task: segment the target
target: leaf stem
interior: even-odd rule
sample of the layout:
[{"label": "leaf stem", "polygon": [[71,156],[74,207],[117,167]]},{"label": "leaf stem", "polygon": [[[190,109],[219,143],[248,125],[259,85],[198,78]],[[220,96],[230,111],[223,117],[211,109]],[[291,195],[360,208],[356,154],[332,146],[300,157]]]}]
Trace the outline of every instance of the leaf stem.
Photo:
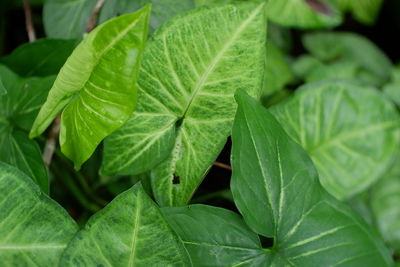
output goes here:
[{"label": "leaf stem", "polygon": [[27,31],[29,42],[34,42],[36,39],[36,35],[34,26],[32,20],[32,15],[31,8],[29,2],[29,0],[23,0],[23,5],[25,16],[26,29]]},{"label": "leaf stem", "polygon": [[93,12],[90,19],[88,24],[86,30],[87,33],[91,32],[95,27],[96,25],[97,17],[105,1],[106,0],[98,0],[96,4]]},{"label": "leaf stem", "polygon": [[46,142],[44,149],[43,156],[43,160],[45,164],[46,167],[49,168],[57,143],[57,138],[59,133],[60,127],[61,118],[61,114],[59,114],[52,125],[51,129],[50,130],[49,136]]},{"label": "leaf stem", "polygon": [[213,163],[213,165],[218,167],[223,168],[227,170],[232,171],[232,170],[231,166],[224,163],[222,163],[217,161]]}]

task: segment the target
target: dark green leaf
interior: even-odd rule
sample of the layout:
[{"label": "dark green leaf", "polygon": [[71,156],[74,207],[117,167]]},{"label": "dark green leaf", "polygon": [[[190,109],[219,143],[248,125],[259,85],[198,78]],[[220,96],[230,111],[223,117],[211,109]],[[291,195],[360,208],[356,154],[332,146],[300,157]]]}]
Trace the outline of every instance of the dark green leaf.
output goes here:
[{"label": "dark green leaf", "polygon": [[4,66],[0,65],[0,75],[5,85],[8,89],[8,93],[0,97],[0,160],[17,167],[33,179],[41,188],[44,192],[48,193],[49,188],[48,183],[47,171],[43,163],[40,149],[35,141],[29,139],[27,131],[29,130],[41,106],[44,102],[47,94],[54,80],[54,76],[42,78],[21,78]]},{"label": "dark green leaf", "polygon": [[380,240],[374,230],[345,205],[332,197],[322,188],[318,180],[318,175],[311,160],[303,149],[288,137],[282,128],[270,113],[247,95],[240,93],[237,97],[239,105],[233,128],[232,140],[233,144],[232,153],[232,164],[233,172],[231,186],[235,202],[248,225],[256,232],[265,236],[274,238],[270,266],[392,266],[392,260],[389,253]]},{"label": "dark green leaf", "polygon": [[9,55],[0,59],[0,62],[21,76],[47,76],[56,75],[71,53],[75,45],[76,41],[72,40],[42,39],[31,43],[27,43],[22,45],[17,48]]},{"label": "dark green leaf", "polygon": [[118,17],[99,26],[87,36],[71,55],[60,72],[49,94],[46,102],[41,109],[31,131],[31,137],[37,136],[43,132],[63,108],[60,132],[60,141],[62,152],[75,163],[75,167],[79,168],[91,155],[97,146],[104,138],[122,125],[129,118],[136,104],[136,97],[137,93],[136,82],[142,52],[147,36],[147,30],[150,7],[145,7],[138,12]]},{"label": "dark green leaf", "polygon": [[7,93],[7,91],[3,84],[1,75],[0,77],[0,95],[8,94]]},{"label": "dark green leaf", "polygon": [[190,260],[184,247],[181,241],[168,224],[158,207],[152,201],[145,193],[140,185],[136,185],[127,191],[121,194],[102,210],[97,213],[89,220],[84,229],[79,232],[70,243],[64,253],[59,266],[191,266]]},{"label": "dark green leaf", "polygon": [[2,266],[37,266],[50,267],[57,266],[62,253],[70,240],[78,229],[77,225],[70,217],[64,209],[46,195],[42,193],[29,177],[18,170],[6,164],[0,162],[0,257]]},{"label": "dark green leaf", "polygon": [[337,60],[348,60],[358,64],[362,68],[374,75],[380,80],[380,84],[384,83],[389,77],[389,75],[392,65],[388,57],[373,43],[364,37],[353,33],[339,32],[319,32],[317,33],[306,34],[303,39],[303,44],[313,55],[322,60],[331,62]]},{"label": "dark green leaf", "polygon": [[140,100],[136,111],[128,122],[119,130],[105,140],[105,150],[102,171],[108,173],[134,174],[144,172],[153,168],[152,175],[153,190],[158,203],[162,205],[180,205],[188,202],[198,185],[224,145],[229,134],[236,107],[233,94],[240,87],[257,96],[260,92],[263,78],[265,51],[265,20],[263,15],[264,5],[243,4],[239,6],[230,6],[202,7],[179,16],[171,20],[155,34],[153,40],[147,47],[145,51],[139,80]]},{"label": "dark green leaf", "polygon": [[383,0],[335,0],[339,7],[343,11],[347,11],[351,12],[356,19],[361,22],[365,24],[373,24],[375,21],[380,10]]},{"label": "dark green leaf", "polygon": [[400,118],[394,106],[383,97],[381,93],[374,89],[359,86],[353,83],[328,81],[307,85],[297,91],[291,99],[275,106],[271,110],[291,138],[300,144],[310,155],[320,174],[320,179],[322,184],[328,192],[340,199],[348,198],[365,189],[382,176],[393,162],[397,150],[400,145]]},{"label": "dark green leaf", "polygon": [[82,39],[87,27],[89,21],[94,10],[97,0],[46,0],[43,9],[43,22],[46,34],[46,36],[50,38],[69,39]]},{"label": "dark green leaf", "polygon": [[186,207],[175,207],[162,209],[173,229],[178,233],[190,255],[194,266],[268,266],[262,263],[268,262],[267,254],[262,249],[258,235],[251,231],[239,215],[224,209],[202,205],[191,205]]}]

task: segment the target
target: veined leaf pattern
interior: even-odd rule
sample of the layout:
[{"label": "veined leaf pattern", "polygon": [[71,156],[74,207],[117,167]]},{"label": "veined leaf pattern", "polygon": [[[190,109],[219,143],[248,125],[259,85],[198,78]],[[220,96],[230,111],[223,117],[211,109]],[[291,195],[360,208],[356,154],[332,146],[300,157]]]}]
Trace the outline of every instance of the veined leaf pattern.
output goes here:
[{"label": "veined leaf pattern", "polygon": [[236,89],[243,89],[255,96],[260,94],[262,84],[265,52],[265,32],[264,5],[243,4],[235,6],[229,5],[213,7],[203,7],[179,16],[168,22],[157,32],[145,51],[139,80],[140,98],[137,109],[131,118],[122,128],[106,139],[102,171],[106,173],[125,173],[134,174],[152,169],[152,184],[156,199],[162,205],[181,205],[187,202],[224,145],[229,134],[236,107],[233,96]]}]

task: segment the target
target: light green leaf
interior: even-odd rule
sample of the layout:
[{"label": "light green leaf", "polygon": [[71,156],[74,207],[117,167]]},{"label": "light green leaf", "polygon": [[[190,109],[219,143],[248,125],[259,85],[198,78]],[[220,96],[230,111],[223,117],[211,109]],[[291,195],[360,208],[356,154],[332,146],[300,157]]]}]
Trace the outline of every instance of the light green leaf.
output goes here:
[{"label": "light green leaf", "polygon": [[236,205],[250,228],[259,234],[274,238],[274,245],[271,249],[272,261],[269,266],[392,266],[392,260],[389,253],[375,231],[371,228],[349,208],[343,203],[330,196],[320,185],[317,172],[311,160],[306,153],[300,146],[290,139],[272,115],[258,103],[242,92],[237,98],[239,105],[233,128],[232,139],[232,166],[233,170],[231,187]]},{"label": "light green leaf", "polygon": [[168,224],[158,207],[152,201],[145,193],[140,185],[136,185],[127,191],[121,194],[102,210],[97,213],[89,220],[84,229],[79,232],[70,243],[64,253],[59,266],[191,266],[191,262],[181,241]]},{"label": "light green leaf", "polygon": [[288,60],[285,55],[281,50],[271,43],[267,44],[266,60],[266,64],[264,76],[264,82],[263,95],[268,95],[273,93],[284,88],[284,86],[291,82],[294,78],[290,68]]},{"label": "light green leaf", "polygon": [[400,211],[399,207],[400,199],[400,169],[399,158],[394,162],[394,166],[383,179],[379,180],[372,188],[371,193],[371,206],[377,222],[380,231],[384,238],[395,250],[395,252],[400,253]]},{"label": "light green leaf", "polygon": [[6,267],[19,266],[37,266],[50,267],[57,266],[62,253],[70,240],[77,231],[78,227],[63,208],[40,191],[30,178],[18,170],[6,164],[0,162],[0,253],[1,265]]},{"label": "light green leaf", "polygon": [[305,81],[308,82],[331,79],[351,80],[355,80],[359,78],[358,76],[360,68],[357,63],[350,61],[345,60],[341,61],[335,62],[331,64],[317,66],[311,69],[311,70],[305,77]]},{"label": "light green leaf", "polygon": [[91,32],[73,52],[61,70],[49,94],[46,102],[41,109],[31,131],[31,137],[37,136],[45,130],[63,108],[60,132],[60,138],[61,150],[66,156],[74,161],[75,167],[79,168],[91,155],[97,146],[104,138],[122,125],[131,115],[136,104],[136,97],[137,93],[136,82],[142,52],[147,36],[147,29],[150,7],[148,6],[135,13],[118,17],[101,25]]},{"label": "light green leaf", "polygon": [[153,40],[146,48],[139,77],[140,99],[136,111],[131,118],[122,128],[106,139],[102,172],[107,173],[133,174],[147,171],[153,168],[152,174],[152,185],[157,202],[161,205],[179,205],[187,203],[209,168],[223,147],[229,134],[236,107],[233,95],[237,88],[241,88],[253,95],[260,95],[263,78],[265,51],[265,32],[264,5],[243,4],[235,6],[202,7],[176,17],[165,24],[154,36]]},{"label": "light green leaf", "polygon": [[352,13],[356,20],[365,24],[373,24],[375,21],[380,10],[383,0],[335,0],[339,8],[343,11],[348,11]]},{"label": "light green leaf", "polygon": [[237,213],[220,208],[202,205],[192,205],[184,207],[175,207],[163,208],[162,211],[173,228],[178,233],[190,255],[194,266],[271,266],[264,264],[268,259],[268,255],[262,249],[258,235],[249,229],[241,217]]},{"label": "light green leaf", "polygon": [[383,87],[383,90],[384,94],[398,106],[400,106],[400,66],[396,66],[396,67],[392,69],[391,80],[390,82]]},{"label": "light green leaf", "polygon": [[46,36],[50,38],[69,39],[82,39],[83,35],[85,32],[90,19],[95,7],[97,0],[46,0],[43,9],[43,20]]},{"label": "light green leaf", "polygon": [[337,60],[347,60],[356,63],[365,70],[376,76],[380,81],[381,84],[388,80],[392,64],[389,59],[374,43],[362,36],[353,33],[339,32],[319,32],[315,33],[307,34],[303,37],[303,44],[306,48],[312,54],[321,60],[331,62]]},{"label": "light green leaf", "polygon": [[307,76],[315,69],[323,66],[323,63],[318,59],[310,55],[306,54],[300,56],[294,61],[292,65],[291,64],[294,73],[297,77],[302,79],[304,80],[306,76]]},{"label": "light green leaf", "polygon": [[0,63],[5,65],[21,76],[48,76],[57,74],[60,69],[74,48],[76,41],[72,40],[46,39],[42,39],[31,43],[26,43],[16,48],[11,54],[0,59]]},{"label": "light green leaf", "polygon": [[7,94],[0,97],[0,160],[19,168],[35,181],[46,194],[49,190],[47,171],[42,160],[41,152],[36,142],[28,138],[28,131],[32,125],[33,121],[45,99],[48,92],[54,80],[54,76],[43,78],[21,78],[4,66],[0,65],[0,74],[5,86],[9,89]]},{"label": "light green leaf", "polygon": [[107,0],[104,5],[101,12],[100,19],[101,22],[105,21],[115,16],[135,11],[141,7],[147,4],[152,4],[152,14],[150,18],[149,25],[149,31],[152,32],[157,29],[166,21],[170,18],[178,14],[189,10],[195,7],[194,0],[140,0],[136,1],[126,0]]},{"label": "light green leaf", "polygon": [[293,97],[284,103],[274,106],[271,110],[291,138],[300,144],[308,152],[320,174],[320,181],[328,192],[340,199],[346,199],[365,189],[383,175],[393,162],[397,149],[400,145],[400,118],[394,106],[381,95],[377,90],[358,86],[354,83],[329,81],[307,85],[297,91]]},{"label": "light green leaf", "polygon": [[330,0],[269,0],[266,9],[268,18],[277,24],[288,27],[292,27],[308,29],[323,28],[332,27],[341,24],[342,20],[341,14]]}]

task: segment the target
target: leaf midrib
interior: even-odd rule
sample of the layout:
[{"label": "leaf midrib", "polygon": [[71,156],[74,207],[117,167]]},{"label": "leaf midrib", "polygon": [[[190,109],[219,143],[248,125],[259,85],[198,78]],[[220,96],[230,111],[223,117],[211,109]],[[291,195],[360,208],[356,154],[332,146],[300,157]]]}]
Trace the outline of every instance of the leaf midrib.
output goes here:
[{"label": "leaf midrib", "polygon": [[201,89],[204,85],[208,78],[208,77],[213,70],[222,58],[225,53],[239,36],[243,31],[258,14],[260,10],[264,7],[264,4],[260,4],[237,29],[230,38],[224,45],[208,66],[196,84],[193,92],[182,114],[181,118],[185,118],[186,115],[190,108],[192,103]]}]

